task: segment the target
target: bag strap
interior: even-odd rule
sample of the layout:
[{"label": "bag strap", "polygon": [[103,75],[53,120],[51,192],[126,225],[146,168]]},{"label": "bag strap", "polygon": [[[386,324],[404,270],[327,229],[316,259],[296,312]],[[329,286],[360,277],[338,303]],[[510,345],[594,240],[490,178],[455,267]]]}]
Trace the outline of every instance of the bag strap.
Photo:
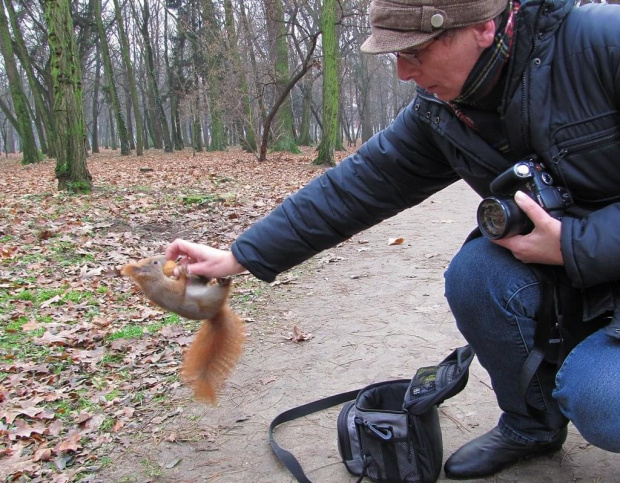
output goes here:
[{"label": "bag strap", "polygon": [[[302,483],[312,483],[305,474],[300,464],[294,455],[280,447],[275,441],[274,430],[279,425],[352,400],[356,399],[359,392],[367,388],[368,386],[362,388],[345,392],[314,401],[288,410],[281,413],[273,419],[268,430],[270,446],[277,457],[298,481]],[[437,405],[461,391],[467,382],[468,374],[468,368],[474,356],[473,349],[468,345],[457,349],[442,361],[440,366],[453,365],[455,372],[454,377],[439,393],[434,395],[433,401],[428,402],[426,410],[433,405]],[[374,384],[379,385],[394,381],[394,379]],[[358,482],[365,476],[363,472]]]},{"label": "bag strap", "polygon": [[566,425],[567,420],[562,413],[549,413],[533,406],[527,401],[526,394],[529,386],[540,366],[546,360],[560,364],[563,359],[562,348],[562,336],[563,316],[554,271],[550,274],[536,265],[531,265],[532,269],[541,283],[541,298],[540,309],[536,317],[536,327],[534,337],[534,345],[527,357],[519,376],[519,392],[525,403],[526,409],[529,415],[550,428],[558,429]]},{"label": "bag strap", "polygon": [[355,399],[357,395],[363,388],[345,392],[324,398],[284,411],[274,418],[269,427],[269,442],[273,451],[278,458],[297,480],[302,483],[312,483],[305,474],[300,464],[294,455],[280,447],[276,442],[273,434],[276,427],[282,424],[349,401]]}]

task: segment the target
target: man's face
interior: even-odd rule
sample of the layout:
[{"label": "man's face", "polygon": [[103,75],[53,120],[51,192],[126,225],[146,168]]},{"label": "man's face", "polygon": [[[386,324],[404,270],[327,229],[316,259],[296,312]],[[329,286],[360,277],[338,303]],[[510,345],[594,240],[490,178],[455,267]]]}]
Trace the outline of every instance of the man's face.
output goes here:
[{"label": "man's face", "polygon": [[407,60],[407,53],[409,49],[402,51],[405,55],[397,56],[397,71],[399,79],[404,81],[413,80],[421,87],[444,101],[451,101],[458,97],[461,92],[465,82],[478,59],[483,51],[492,44],[495,28],[493,21],[492,21],[447,32],[434,41],[430,41],[428,46],[423,45],[416,48],[418,62],[411,62]]}]

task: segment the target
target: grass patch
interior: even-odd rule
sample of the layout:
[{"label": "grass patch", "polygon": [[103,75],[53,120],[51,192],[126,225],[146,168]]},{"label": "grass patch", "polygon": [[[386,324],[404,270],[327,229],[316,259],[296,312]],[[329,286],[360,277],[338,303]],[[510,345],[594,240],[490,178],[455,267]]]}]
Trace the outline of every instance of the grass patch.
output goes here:
[{"label": "grass patch", "polygon": [[45,357],[49,356],[52,351],[49,347],[36,345],[32,343],[32,337],[40,337],[45,331],[44,327],[35,331],[27,332],[22,330],[22,326],[30,320],[25,317],[20,317],[8,323],[3,327],[0,327],[0,361],[7,363],[14,359],[21,360],[30,360],[37,361]]},{"label": "grass patch", "polygon": [[102,358],[100,362],[101,367],[102,366],[117,365],[122,363],[124,358],[122,355],[113,353],[106,353]]},{"label": "grass patch", "polygon": [[171,325],[177,325],[181,323],[181,317],[176,314],[168,314],[164,319],[150,324],[146,327],[146,331],[150,334],[156,333],[166,326]]},{"label": "grass patch", "polygon": [[65,267],[73,265],[82,265],[86,263],[91,263],[95,261],[94,255],[85,253],[80,253],[76,252],[76,245],[70,242],[60,240],[49,248],[49,260],[62,266]]},{"label": "grass patch", "polygon": [[89,291],[72,290],[67,291],[68,286],[64,286],[59,288],[34,290],[36,289],[25,289],[17,293],[13,296],[9,295],[0,298],[0,304],[5,301],[15,300],[18,301],[27,301],[32,302],[36,307],[56,297],[61,297],[55,303],[61,305],[68,303],[79,304],[83,304],[93,306],[99,306],[99,302],[95,295]]},{"label": "grass patch", "polygon": [[161,467],[155,462],[149,459],[145,458],[140,462],[146,475],[150,478],[160,477],[163,473]]},{"label": "grass patch", "polygon": [[112,418],[106,418],[102,423],[99,429],[102,432],[110,432],[115,424],[115,420]]},{"label": "grass patch", "polygon": [[201,205],[213,203],[225,200],[223,198],[217,195],[209,194],[204,195],[186,195],[182,196],[183,202],[187,205]]},{"label": "grass patch", "polygon": [[38,303],[42,303],[48,300],[53,298],[53,297],[62,295],[66,291],[66,287],[55,289],[44,289],[37,291],[36,297],[35,299]]},{"label": "grass patch", "polygon": [[143,327],[135,324],[130,324],[119,330],[113,333],[108,336],[108,340],[124,339],[128,339],[141,338],[144,333]]},{"label": "grass patch", "polygon": [[16,300],[23,301],[29,301],[33,302],[36,300],[36,296],[33,290],[24,290],[20,292],[16,295]]},{"label": "grass patch", "polygon": [[113,400],[121,395],[121,392],[117,389],[115,389],[111,391],[105,396],[106,401],[113,401]]}]

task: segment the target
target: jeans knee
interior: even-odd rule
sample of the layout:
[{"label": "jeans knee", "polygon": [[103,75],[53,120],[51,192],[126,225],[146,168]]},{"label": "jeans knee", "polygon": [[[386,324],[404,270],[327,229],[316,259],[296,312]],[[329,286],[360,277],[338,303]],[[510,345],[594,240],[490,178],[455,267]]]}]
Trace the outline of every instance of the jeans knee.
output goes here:
[{"label": "jeans knee", "polygon": [[[556,378],[556,386],[553,395],[566,417],[570,419],[583,437],[590,443],[607,451],[620,452],[620,420],[618,416],[620,408],[620,396],[617,384],[612,383],[616,378],[617,362],[617,344],[612,352],[606,351],[604,346],[612,343],[609,337],[600,331],[586,339],[571,352],[558,372]],[[605,357],[606,353],[613,358]],[[603,345],[596,346],[600,341]]]},{"label": "jeans knee", "polygon": [[567,388],[566,392],[562,389],[554,391],[554,397],[558,403],[561,411],[574,425],[585,440],[594,445],[605,450],[613,452],[620,452],[620,443],[618,434],[610,432],[606,427],[607,422],[611,421],[617,417],[617,412],[608,407],[609,411],[602,408],[599,401],[595,404],[579,395],[579,390],[575,393],[571,394],[571,388]]},{"label": "jeans knee", "polygon": [[469,321],[474,319],[473,314],[477,309],[477,305],[481,303],[479,296],[480,292],[476,289],[475,263],[461,250],[453,259],[445,273],[445,296],[453,314],[454,314],[458,327],[461,332],[467,332],[467,326]]},{"label": "jeans knee", "polygon": [[471,288],[471,281],[470,276],[471,272],[467,267],[471,265],[461,251],[454,257],[444,275],[445,279],[445,295],[450,306],[460,306],[462,301],[466,301],[470,299],[470,295],[468,293]]}]

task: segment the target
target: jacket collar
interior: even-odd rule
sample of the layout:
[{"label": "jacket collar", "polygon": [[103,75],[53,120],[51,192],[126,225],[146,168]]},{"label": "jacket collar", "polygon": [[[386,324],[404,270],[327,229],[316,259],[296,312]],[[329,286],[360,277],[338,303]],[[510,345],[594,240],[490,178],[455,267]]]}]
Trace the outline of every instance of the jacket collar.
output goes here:
[{"label": "jacket collar", "polygon": [[524,0],[521,4],[516,20],[514,46],[509,65],[508,79],[506,89],[507,97],[511,98],[514,91],[520,84],[523,73],[529,62],[535,57],[540,57],[544,55],[544,46],[549,44],[543,41],[553,35],[564,19],[574,7],[574,0]]}]

